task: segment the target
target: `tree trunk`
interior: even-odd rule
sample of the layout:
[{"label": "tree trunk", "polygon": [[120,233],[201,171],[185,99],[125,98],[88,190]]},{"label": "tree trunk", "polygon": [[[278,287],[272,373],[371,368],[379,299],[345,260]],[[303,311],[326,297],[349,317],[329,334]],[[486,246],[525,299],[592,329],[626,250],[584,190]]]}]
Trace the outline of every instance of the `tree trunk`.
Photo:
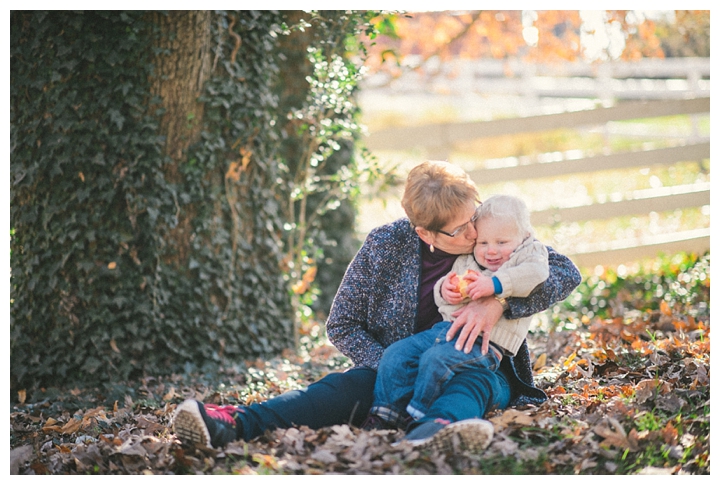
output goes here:
[{"label": "tree trunk", "polygon": [[[154,60],[155,69],[151,91],[154,96],[160,97],[164,111],[160,119],[159,134],[165,137],[165,153],[172,161],[164,167],[165,176],[170,183],[178,184],[182,182],[180,167],[186,160],[186,152],[189,146],[197,140],[200,133],[203,114],[203,104],[197,100],[210,73],[211,11],[171,11],[166,13],[156,12],[150,13],[152,22],[159,29],[154,47],[156,54]],[[176,200],[178,218],[176,226],[171,230],[169,239],[175,241],[175,254],[170,254],[165,262],[181,265],[187,262],[191,232],[191,223],[194,212],[191,207],[184,207],[182,212]]]}]

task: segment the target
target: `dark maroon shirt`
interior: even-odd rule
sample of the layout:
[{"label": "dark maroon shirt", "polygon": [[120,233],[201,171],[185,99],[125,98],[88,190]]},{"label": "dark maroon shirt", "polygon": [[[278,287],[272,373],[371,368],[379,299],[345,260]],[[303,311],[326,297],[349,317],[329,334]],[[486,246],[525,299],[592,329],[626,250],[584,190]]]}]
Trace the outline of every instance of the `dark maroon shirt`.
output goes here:
[{"label": "dark maroon shirt", "polygon": [[421,278],[419,292],[419,303],[415,331],[417,333],[430,328],[436,323],[442,321],[442,317],[435,302],[433,292],[434,285],[440,278],[449,273],[458,255],[450,254],[439,249],[435,248],[434,252],[430,252],[429,245],[421,241],[421,255],[422,263]]}]

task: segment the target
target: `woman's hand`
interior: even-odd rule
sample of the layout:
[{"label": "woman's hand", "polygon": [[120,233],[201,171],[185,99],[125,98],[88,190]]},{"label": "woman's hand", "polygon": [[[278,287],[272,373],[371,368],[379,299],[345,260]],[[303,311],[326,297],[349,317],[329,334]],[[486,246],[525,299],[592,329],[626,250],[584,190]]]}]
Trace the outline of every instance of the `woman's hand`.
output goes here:
[{"label": "woman's hand", "polygon": [[493,327],[498,321],[502,315],[503,311],[503,307],[498,301],[491,297],[486,297],[481,299],[472,301],[461,309],[452,314],[456,318],[446,335],[447,342],[452,340],[459,329],[460,331],[455,348],[466,353],[470,352],[478,336],[483,335],[481,351],[484,356],[489,351],[489,337]]}]

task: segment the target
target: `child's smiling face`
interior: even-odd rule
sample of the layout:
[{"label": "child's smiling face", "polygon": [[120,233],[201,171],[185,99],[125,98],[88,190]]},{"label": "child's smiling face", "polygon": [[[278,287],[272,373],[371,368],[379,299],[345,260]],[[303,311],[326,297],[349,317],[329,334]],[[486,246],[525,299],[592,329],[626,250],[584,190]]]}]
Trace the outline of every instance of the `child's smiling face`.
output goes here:
[{"label": "child's smiling face", "polygon": [[524,236],[519,230],[517,224],[512,219],[487,217],[476,221],[476,227],[478,235],[474,251],[474,255],[477,262],[482,266],[494,272],[507,261],[514,250],[522,243]]}]

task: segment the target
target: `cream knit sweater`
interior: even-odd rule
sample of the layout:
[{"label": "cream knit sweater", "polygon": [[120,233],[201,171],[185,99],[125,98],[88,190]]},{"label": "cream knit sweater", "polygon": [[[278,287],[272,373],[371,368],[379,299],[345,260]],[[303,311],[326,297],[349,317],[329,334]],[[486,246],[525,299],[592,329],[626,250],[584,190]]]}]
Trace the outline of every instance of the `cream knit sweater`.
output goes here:
[{"label": "cream knit sweater", "polygon": [[[529,236],[514,251],[507,262],[502,265],[496,272],[480,267],[472,254],[458,256],[451,270],[459,275],[463,274],[466,270],[471,269],[489,277],[496,276],[502,285],[503,291],[498,297],[527,297],[541,284],[548,278],[549,272],[547,248],[535,238]],[[503,315],[491,331],[490,341],[504,349],[514,356],[527,335],[532,316],[518,319],[507,319]],[[443,276],[436,284],[434,288],[434,298],[443,319],[447,321],[454,321],[453,313],[470,302],[469,298],[458,304],[452,305],[442,298],[440,289],[447,276]]]}]

